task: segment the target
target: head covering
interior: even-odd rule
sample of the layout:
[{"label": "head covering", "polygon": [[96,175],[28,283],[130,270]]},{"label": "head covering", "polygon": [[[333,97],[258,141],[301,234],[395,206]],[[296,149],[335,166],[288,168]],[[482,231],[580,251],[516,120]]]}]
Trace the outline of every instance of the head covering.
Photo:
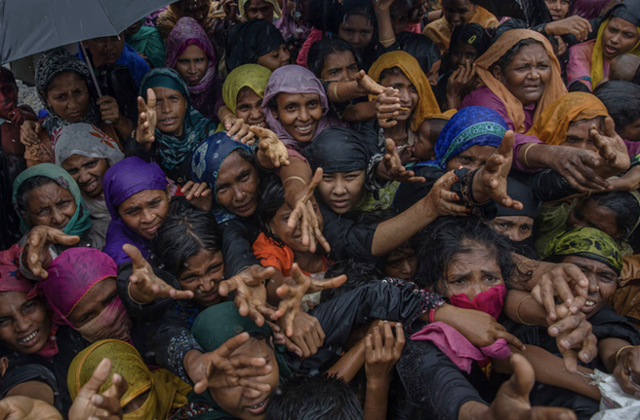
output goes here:
[{"label": "head covering", "polygon": [[119,215],[117,207],[132,195],[145,190],[166,190],[168,184],[165,174],[156,163],[149,163],[138,157],[129,157],[117,163],[108,169],[103,178],[103,187],[106,205],[111,216],[111,221],[107,232],[106,243],[103,251],[113,259],[119,265],[130,260],[129,256],[122,250],[122,246],[127,243],[131,244],[137,247],[146,259],[149,254],[149,240],[140,236],[129,229]]},{"label": "head covering", "polygon": [[[291,14],[300,13],[296,10],[290,12],[288,9],[287,1],[283,1],[282,17],[273,23],[281,33],[286,42],[290,39],[298,40],[307,39],[312,28],[306,26],[300,25]],[[296,0],[296,6],[298,1],[302,0]]]},{"label": "head covering", "polygon": [[272,72],[265,67],[255,64],[246,64],[236,68],[230,72],[225,80],[222,90],[223,97],[225,105],[231,112],[235,114],[237,105],[237,98],[238,94],[242,88],[247,87],[251,88],[259,97],[264,98],[264,92]]},{"label": "head covering", "polygon": [[133,412],[124,415],[124,420],[140,420],[167,419],[173,410],[182,407],[188,403],[186,396],[191,390],[190,386],[165,369],[150,371],[137,350],[129,344],[118,340],[109,339],[97,342],[86,348],[74,358],[69,368],[67,379],[67,384],[71,398],[75,400],[80,390],[90,379],[94,371],[104,358],[109,358],[112,363],[111,371],[106,381],[101,386],[98,392],[103,394],[112,384],[111,380],[114,373],[118,373],[126,380],[129,386],[127,391],[119,401],[122,408],[134,399],[145,392],[149,391],[146,402]]},{"label": "head covering", "polygon": [[392,51],[384,54],[377,59],[369,70],[369,76],[377,82],[380,82],[380,76],[383,71],[395,67],[400,68],[405,75],[418,91],[419,101],[415,109],[411,124],[411,130],[417,131],[421,123],[431,114],[440,114],[440,109],[427,78],[416,59],[406,52],[402,51]]},{"label": "head covering", "polygon": [[425,165],[438,167],[444,171],[449,160],[464,151],[474,146],[483,145],[499,147],[508,128],[504,120],[496,111],[485,107],[471,106],[460,109],[447,123],[441,133],[435,146],[436,157],[434,161],[420,163],[416,167]]},{"label": "head covering", "polygon": [[106,159],[110,166],[124,159],[124,155],[120,150],[116,142],[96,126],[85,123],[76,123],[78,124],[67,125],[60,128],[54,133],[54,152],[56,160],[56,165],[61,165],[69,157],[73,155],[79,155],[84,157]]},{"label": "head covering", "polygon": [[[274,21],[281,18],[283,12],[277,0],[263,0],[272,5],[274,9]],[[241,18],[246,21],[248,18],[245,9],[250,0],[239,0],[238,4],[238,8],[240,13]],[[286,0],[284,3],[286,8]]]},{"label": "head covering", "polygon": [[223,208],[217,200],[217,179],[219,170],[223,162],[231,152],[242,149],[251,154],[251,149],[246,145],[240,142],[236,142],[227,136],[226,132],[218,132],[201,143],[196,149],[193,154],[191,164],[193,181],[199,183],[206,182],[212,190],[212,195],[218,205],[214,210],[214,214],[218,223],[222,223],[236,217],[232,213]]},{"label": "head covering", "polygon": [[492,219],[499,217],[516,216],[520,216],[529,217],[535,220],[540,212],[541,206],[541,202],[535,195],[532,189],[527,185],[517,179],[509,177],[507,183],[507,193],[513,200],[517,200],[523,204],[523,209],[519,210],[498,205],[495,206],[497,210],[495,215]]},{"label": "head covering", "polygon": [[[126,43],[138,52],[145,55],[153,67],[163,67],[165,64],[166,49],[165,44],[154,24],[149,26],[148,26],[143,23],[136,33],[130,35],[128,34],[125,35]],[[156,15],[165,9],[155,11]]]},{"label": "head covering", "polygon": [[236,25],[230,29],[226,39],[226,61],[228,70],[230,71],[244,64],[257,63],[258,58],[271,52],[278,49],[285,41],[282,35],[274,25],[263,19],[256,19]]},{"label": "head covering", "polygon": [[71,123],[65,121],[58,115],[54,112],[53,108],[47,105],[46,91],[49,84],[55,77],[63,73],[69,72],[73,72],[81,76],[86,81],[90,96],[89,103],[89,108],[82,121],[87,123],[96,125],[100,123],[101,119],[96,106],[92,86],[90,82],[90,72],[86,64],[81,60],[60,47],[43,53],[37,61],[35,73],[35,82],[40,100],[49,114],[45,120],[43,126],[47,131],[51,135],[55,129]]},{"label": "head covering", "polygon": [[543,111],[533,126],[526,134],[535,136],[545,143],[553,145],[558,145],[566,141],[568,126],[573,122],[592,119],[599,117],[609,117],[607,109],[601,101],[594,95],[590,93],[580,92],[571,92],[559,98]]},{"label": "head covering", "polygon": [[269,104],[272,98],[276,98],[278,94],[282,93],[295,94],[318,94],[323,114],[323,116],[317,126],[314,139],[327,128],[334,126],[344,126],[343,122],[327,116],[329,109],[329,103],[324,89],[321,83],[309,69],[296,65],[287,65],[277,69],[273,72],[265,89],[262,107],[264,112],[266,121],[270,128],[286,146],[296,149],[302,149],[306,144],[301,143],[294,139],[285,129],[280,122],[272,114]]},{"label": "head covering", "polygon": [[515,29],[506,32],[480,57],[475,61],[477,77],[481,83],[491,90],[505,104],[507,115],[513,123],[517,133],[524,133],[525,129],[524,125],[525,115],[522,103],[498,80],[494,78],[491,69],[512,47],[522,40],[531,38],[541,43],[545,49],[551,61],[551,77],[541,97],[537,103],[533,120],[535,123],[543,111],[557,99],[566,94],[567,90],[562,80],[560,65],[547,38],[537,32],[526,29]]},{"label": "head covering", "polygon": [[577,228],[557,235],[550,243],[547,250],[547,255],[552,256],[569,256],[573,255],[593,259],[606,264],[614,270],[619,275],[623,267],[623,260],[617,243],[609,236],[600,230],[593,228]]},{"label": "head covering", "polygon": [[324,173],[329,174],[367,169],[371,156],[370,151],[366,144],[366,140],[358,133],[348,128],[340,127],[331,127],[324,131],[316,137],[316,140],[303,150],[303,154],[307,159],[313,172],[319,167],[323,168]]},{"label": "head covering", "polygon": [[[24,182],[33,177],[38,176],[43,176],[52,179],[58,186],[69,191],[74,199],[77,207],[75,213],[64,228],[63,232],[68,235],[76,235],[81,237],[91,226],[91,221],[89,212],[85,206],[80,189],[75,181],[65,170],[51,163],[43,163],[31,167],[24,171],[15,179],[13,187],[13,199],[14,207],[17,207],[17,194],[20,187]],[[32,228],[34,226],[29,226],[20,213],[21,212],[17,212],[21,220],[21,229],[23,233]]]},{"label": "head covering", "polygon": [[[441,53],[443,53],[450,48],[450,41],[452,37],[452,33],[454,29],[450,25],[443,15],[443,17],[427,25],[424,30],[423,34],[434,41],[440,49]],[[499,22],[496,17],[487,10],[478,5],[477,9],[469,23],[475,23],[480,25],[484,28],[495,28],[499,26]]]}]

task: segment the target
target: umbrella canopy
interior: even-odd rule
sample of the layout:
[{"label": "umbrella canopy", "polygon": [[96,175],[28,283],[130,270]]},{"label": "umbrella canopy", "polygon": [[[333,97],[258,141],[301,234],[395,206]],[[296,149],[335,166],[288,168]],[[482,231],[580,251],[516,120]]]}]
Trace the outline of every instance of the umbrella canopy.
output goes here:
[{"label": "umbrella canopy", "polygon": [[522,20],[533,26],[551,21],[551,16],[549,13],[544,0],[472,0],[472,2],[477,4],[486,9],[499,18],[506,16]]},{"label": "umbrella canopy", "polygon": [[98,37],[118,35],[133,23],[154,11],[173,2],[170,0],[0,0],[0,27],[3,31],[0,35],[0,64],[60,46]]}]

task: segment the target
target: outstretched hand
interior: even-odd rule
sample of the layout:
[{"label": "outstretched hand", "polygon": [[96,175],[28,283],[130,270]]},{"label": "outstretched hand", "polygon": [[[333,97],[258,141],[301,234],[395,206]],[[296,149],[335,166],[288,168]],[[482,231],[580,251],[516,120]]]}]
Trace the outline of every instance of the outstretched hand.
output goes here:
[{"label": "outstretched hand", "polygon": [[455,175],[454,171],[450,171],[441,177],[434,185],[427,195],[423,199],[427,208],[431,209],[438,217],[447,216],[468,216],[469,212],[465,206],[458,204],[460,198],[455,192],[451,191],[454,184],[459,181],[458,177]]},{"label": "outstretched hand", "polygon": [[138,124],[136,134],[136,141],[142,145],[145,150],[149,151],[153,142],[156,140],[154,135],[157,123],[156,100],[156,96],[154,90],[150,88],[147,91],[147,102],[140,95],[137,100],[139,113],[138,120]]},{"label": "outstretched hand", "polygon": [[625,144],[622,138],[615,132],[615,124],[612,118],[606,117],[604,123],[604,134],[599,133],[594,123],[590,129],[590,137],[593,141],[599,152],[600,156],[604,159],[604,163],[611,169],[610,173],[604,175],[616,175],[621,172],[627,170],[630,166],[630,158]]},{"label": "outstretched hand", "polygon": [[490,198],[503,207],[510,208],[517,210],[523,210],[523,205],[521,202],[514,200],[507,194],[507,177],[511,169],[513,154],[513,145],[515,138],[515,133],[510,130],[506,132],[500,145],[488,159],[483,167],[479,169],[477,175],[480,182],[480,188],[486,197],[475,197],[482,203],[483,199]]},{"label": "outstretched hand", "polygon": [[120,400],[128,390],[128,384],[124,378],[119,374],[112,375],[112,384],[107,390],[102,393],[99,392],[100,388],[106,381],[110,373],[112,364],[109,358],[105,358],[99,364],[89,380],[79,391],[69,411],[69,420],[81,420],[98,418],[106,420],[117,420],[123,418],[123,412],[120,404]]},{"label": "outstretched hand", "polygon": [[50,404],[44,401],[23,396],[10,396],[0,400],[0,420],[62,420],[63,418],[59,411]]},{"label": "outstretched hand", "polygon": [[386,152],[382,160],[378,165],[376,169],[376,177],[381,179],[397,181],[401,183],[422,183],[427,181],[424,177],[417,177],[413,171],[407,170],[396,150],[394,141],[391,139],[385,139],[385,146]]},{"label": "outstretched hand", "polygon": [[264,153],[269,159],[274,167],[278,168],[281,166],[287,166],[290,164],[288,151],[286,147],[273,131],[261,127],[251,126],[250,129],[253,134],[258,138],[258,144],[260,152]]},{"label": "outstretched hand", "polygon": [[212,195],[212,191],[207,182],[195,183],[193,181],[189,181],[181,188],[181,192],[185,195],[186,200],[194,207],[202,211],[207,212],[211,211],[213,198]]},{"label": "outstretched hand", "polygon": [[374,103],[376,113],[376,117],[381,128],[390,128],[397,125],[397,121],[395,118],[399,115],[399,111],[401,107],[398,90],[391,88],[387,88],[375,98]]},{"label": "outstretched hand", "polygon": [[355,79],[362,96],[369,95],[379,95],[384,92],[385,88],[373,80],[364,70],[361,70],[356,74]]},{"label": "outstretched hand", "polygon": [[241,316],[249,316],[258,326],[262,326],[265,321],[265,315],[269,320],[274,320],[277,318],[274,310],[267,305],[267,293],[264,284],[267,281],[275,274],[275,269],[271,267],[266,268],[259,265],[253,265],[228,279],[221,282],[218,290],[221,296],[228,296],[229,293],[235,292],[234,301],[238,309]]},{"label": "outstretched hand", "polygon": [[48,249],[51,244],[59,244],[67,246],[72,246],[78,243],[81,237],[77,236],[64,234],[61,230],[46,226],[35,226],[29,233],[22,254],[22,261],[33,274],[43,279],[48,278],[48,273],[46,269],[52,263],[52,258]]}]

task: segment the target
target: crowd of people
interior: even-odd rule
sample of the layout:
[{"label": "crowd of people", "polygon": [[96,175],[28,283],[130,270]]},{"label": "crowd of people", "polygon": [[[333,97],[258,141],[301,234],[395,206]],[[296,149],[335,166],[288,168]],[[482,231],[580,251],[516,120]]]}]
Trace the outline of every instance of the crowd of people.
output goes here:
[{"label": "crowd of people", "polygon": [[530,20],[497,15],[469,0],[180,0],[138,21],[119,35],[83,41],[77,55],[62,47],[41,53],[34,73],[41,111],[19,103],[16,77],[4,66],[0,73],[0,419],[149,419],[336,420],[435,419],[442,420],[589,419],[601,409],[601,392],[592,380],[595,370],[613,375],[622,392],[640,399],[640,31],[640,0],[543,0]]}]

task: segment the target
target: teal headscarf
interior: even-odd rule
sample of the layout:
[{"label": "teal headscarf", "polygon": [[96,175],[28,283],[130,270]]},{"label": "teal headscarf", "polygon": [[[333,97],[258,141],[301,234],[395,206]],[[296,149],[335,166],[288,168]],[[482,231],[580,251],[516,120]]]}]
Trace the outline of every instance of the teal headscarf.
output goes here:
[{"label": "teal headscarf", "polygon": [[557,256],[580,256],[596,260],[606,264],[614,270],[619,275],[623,267],[623,259],[619,248],[615,240],[605,233],[595,228],[576,228],[558,235],[550,242],[547,252],[548,257]]},{"label": "teal headscarf", "polygon": [[33,227],[28,225],[20,213],[17,208],[17,193],[21,185],[27,180],[36,176],[43,176],[51,179],[59,186],[69,191],[73,197],[77,206],[76,211],[63,230],[64,234],[82,236],[91,226],[90,213],[84,203],[80,189],[74,179],[70,176],[68,172],[60,167],[50,163],[43,163],[29,168],[21,173],[15,180],[13,186],[13,204],[21,220],[21,229],[24,234]]}]

